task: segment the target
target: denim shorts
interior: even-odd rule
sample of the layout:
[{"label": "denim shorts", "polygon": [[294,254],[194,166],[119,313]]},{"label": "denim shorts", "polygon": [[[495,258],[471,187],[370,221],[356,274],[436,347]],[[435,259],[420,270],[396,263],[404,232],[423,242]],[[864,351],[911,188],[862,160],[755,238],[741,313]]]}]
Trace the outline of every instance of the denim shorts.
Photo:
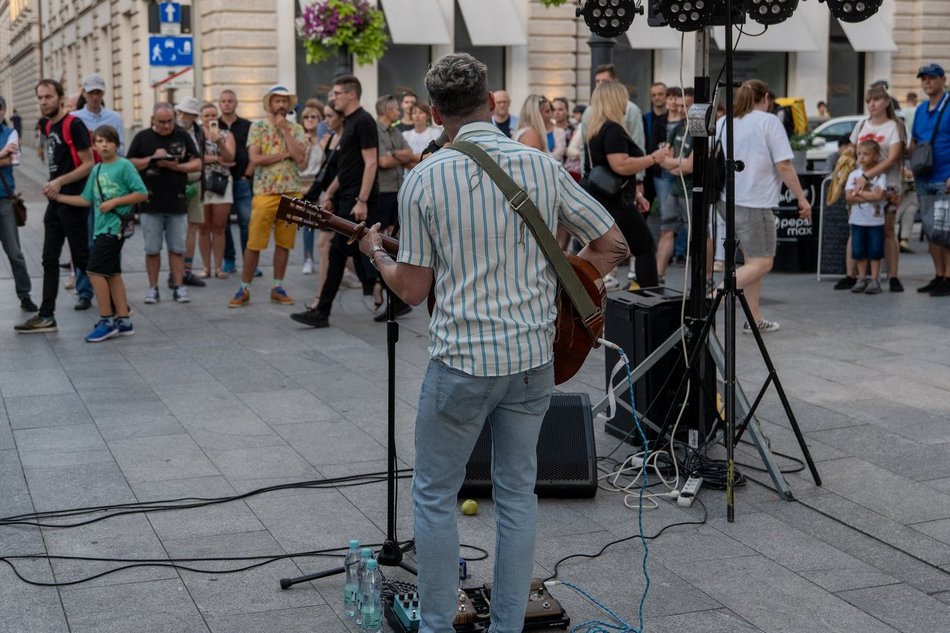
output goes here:
[{"label": "denim shorts", "polygon": [[851,244],[852,258],[857,261],[870,260],[881,260],[884,256],[884,225],[864,226],[851,224]]},{"label": "denim shorts", "polygon": [[661,231],[676,231],[682,226],[687,225],[689,220],[688,216],[687,201],[686,197],[679,197],[670,193],[661,206]]},{"label": "denim shorts", "polygon": [[946,190],[945,183],[941,181],[931,183],[929,182],[917,182],[916,187],[919,205],[922,232],[929,240],[934,228],[934,206],[937,196],[945,194]]},{"label": "denim shorts", "polygon": [[185,253],[185,238],[187,230],[187,214],[142,213],[140,217],[141,226],[145,245],[145,255],[157,255],[162,251],[163,238],[169,252],[180,255]]}]

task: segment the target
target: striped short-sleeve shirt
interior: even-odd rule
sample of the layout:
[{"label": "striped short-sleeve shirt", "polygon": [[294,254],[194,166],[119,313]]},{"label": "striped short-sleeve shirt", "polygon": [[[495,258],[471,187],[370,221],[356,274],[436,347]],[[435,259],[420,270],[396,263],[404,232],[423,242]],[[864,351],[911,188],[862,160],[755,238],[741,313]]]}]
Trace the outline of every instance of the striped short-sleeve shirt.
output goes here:
[{"label": "striped short-sleeve shirt", "polygon": [[[506,376],[540,366],[552,359],[557,283],[555,272],[519,214],[508,205],[503,193],[472,159],[447,147],[421,163],[409,173],[399,192],[400,249],[396,261],[433,268],[435,304],[429,326],[431,357],[471,376]],[[579,187],[556,159],[511,140],[489,123],[470,123],[460,130],[457,138],[474,142],[486,150],[530,197],[553,232],[559,222],[584,243],[607,233],[614,221],[601,205]]]}]

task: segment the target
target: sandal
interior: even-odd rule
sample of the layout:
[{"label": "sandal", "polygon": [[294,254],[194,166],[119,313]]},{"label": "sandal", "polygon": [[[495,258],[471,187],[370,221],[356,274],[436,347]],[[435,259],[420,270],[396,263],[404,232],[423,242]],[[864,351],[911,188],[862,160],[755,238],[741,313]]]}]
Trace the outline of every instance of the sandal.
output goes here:
[{"label": "sandal", "polygon": [[198,273],[197,276],[198,277],[203,279],[208,278],[212,275],[208,269],[204,269]]},{"label": "sandal", "polygon": [[214,275],[217,279],[219,279],[224,280],[229,278],[229,274],[228,273],[223,271],[224,270],[217,270]]}]

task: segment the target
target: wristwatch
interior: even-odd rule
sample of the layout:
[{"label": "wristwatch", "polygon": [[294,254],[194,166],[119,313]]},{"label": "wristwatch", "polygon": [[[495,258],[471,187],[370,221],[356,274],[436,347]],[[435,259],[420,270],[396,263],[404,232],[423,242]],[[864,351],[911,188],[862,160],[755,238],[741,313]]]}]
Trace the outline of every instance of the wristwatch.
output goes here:
[{"label": "wristwatch", "polygon": [[369,259],[374,268],[378,270],[377,261],[376,263],[375,254],[380,251],[387,255],[389,254],[386,251],[382,246],[378,245],[374,245],[369,255]]}]

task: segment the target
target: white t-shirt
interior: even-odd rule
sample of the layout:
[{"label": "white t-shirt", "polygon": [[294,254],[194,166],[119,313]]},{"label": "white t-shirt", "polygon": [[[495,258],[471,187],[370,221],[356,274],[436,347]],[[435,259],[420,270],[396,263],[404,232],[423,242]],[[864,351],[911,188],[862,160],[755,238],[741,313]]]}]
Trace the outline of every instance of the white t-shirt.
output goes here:
[{"label": "white t-shirt", "polygon": [[[792,159],[793,155],[786,133],[780,120],[773,114],[757,110],[754,110],[734,120],[734,144],[736,160],[744,161],[745,169],[736,173],[735,186],[735,203],[740,206],[762,209],[770,209],[778,206],[782,180],[774,164]],[[717,139],[722,139],[722,146],[725,152],[725,117],[717,121]]]},{"label": "white t-shirt", "polygon": [[414,129],[403,131],[403,136],[415,155],[420,155],[431,142],[437,140],[442,132],[442,128],[431,127],[427,127],[423,133],[419,133]]},{"label": "white t-shirt", "polygon": [[[881,146],[881,154],[879,158],[882,162],[887,156],[890,148],[894,143],[901,143],[900,133],[897,122],[889,119],[882,124],[874,124],[868,118],[856,125],[850,137],[851,142],[855,144],[861,141],[870,140],[876,141]],[[886,186],[894,187],[896,191],[900,193],[902,182],[902,161],[900,160],[886,172]]]},{"label": "white t-shirt", "polygon": [[[852,203],[849,219],[849,224],[860,226],[878,226],[884,224],[884,212],[885,201]],[[865,190],[871,191],[876,188],[885,189],[888,184],[884,173],[872,178]],[[845,189],[852,192],[855,188],[855,181],[863,174],[860,168],[850,172]]]}]

